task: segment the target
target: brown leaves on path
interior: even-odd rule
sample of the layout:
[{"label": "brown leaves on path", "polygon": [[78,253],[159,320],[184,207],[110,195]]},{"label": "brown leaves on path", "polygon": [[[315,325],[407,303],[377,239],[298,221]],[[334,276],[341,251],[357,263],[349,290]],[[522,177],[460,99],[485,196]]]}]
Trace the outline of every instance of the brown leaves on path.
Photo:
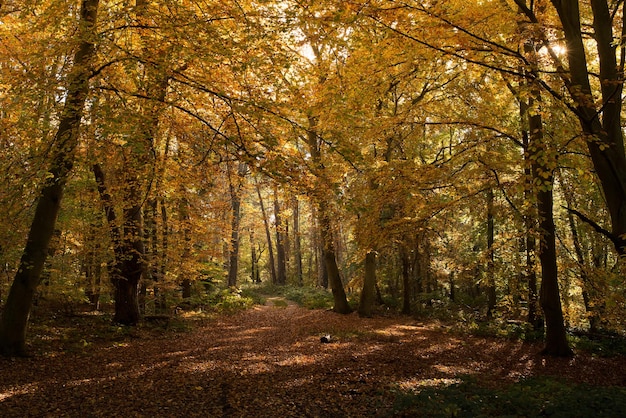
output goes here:
[{"label": "brown leaves on path", "polygon": [[[50,416],[85,417],[180,417],[270,417],[389,416],[393,400],[392,389],[417,390],[421,387],[453,382],[468,374],[484,385],[500,385],[535,375],[552,375],[590,384],[626,385],[626,363],[623,358],[603,359],[581,354],[572,359],[542,358],[537,354],[542,346],[518,341],[464,336],[448,332],[439,323],[422,323],[407,317],[360,318],[355,314],[344,316],[327,311],[305,309],[290,305],[286,307],[258,306],[231,316],[223,316],[189,332],[149,335],[115,344],[107,341],[91,345],[82,353],[67,353],[24,359],[0,359],[0,417]],[[332,343],[320,344],[320,335],[332,335]]]}]

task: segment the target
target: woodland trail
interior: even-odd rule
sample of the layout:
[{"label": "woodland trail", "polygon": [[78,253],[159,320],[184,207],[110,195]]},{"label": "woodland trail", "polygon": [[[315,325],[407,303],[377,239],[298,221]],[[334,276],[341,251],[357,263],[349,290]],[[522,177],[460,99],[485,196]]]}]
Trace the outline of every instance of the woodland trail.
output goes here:
[{"label": "woodland trail", "polygon": [[[391,416],[394,389],[406,390],[458,381],[460,377],[470,375],[484,385],[500,385],[534,375],[551,375],[598,385],[625,385],[626,367],[623,360],[596,358],[583,354],[571,359],[545,359],[537,355],[540,345],[510,340],[456,335],[437,323],[422,323],[407,317],[360,318],[355,314],[344,316],[321,310],[310,310],[290,305],[285,307],[258,306],[243,312],[210,320],[190,331],[146,335],[120,342],[103,341],[88,343],[90,336],[86,335],[85,349],[79,352],[58,351],[31,358],[0,359],[0,417],[334,417]],[[332,343],[322,344],[319,337],[325,334],[332,335]]]}]

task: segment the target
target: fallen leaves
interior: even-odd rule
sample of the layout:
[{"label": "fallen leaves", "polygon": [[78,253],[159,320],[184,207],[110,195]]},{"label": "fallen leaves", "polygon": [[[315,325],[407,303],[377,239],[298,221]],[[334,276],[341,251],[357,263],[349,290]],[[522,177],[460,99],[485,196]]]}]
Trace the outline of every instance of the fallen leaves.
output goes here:
[{"label": "fallen leaves", "polygon": [[[99,340],[82,347],[82,351],[14,360],[0,359],[0,417],[67,416],[115,417],[122,412],[129,417],[158,416],[231,416],[280,417],[299,416],[382,416],[390,414],[393,403],[392,389],[415,390],[425,387],[450,385],[468,374],[484,385],[500,386],[529,376],[551,375],[596,385],[626,385],[626,363],[623,358],[596,358],[580,352],[574,360],[543,358],[538,355],[542,345],[510,340],[455,335],[436,324],[419,323],[408,317],[359,318],[356,314],[341,315],[321,310],[308,310],[294,306],[280,307],[262,306],[230,316],[218,317],[188,332],[135,335],[124,341]],[[319,338],[331,334],[331,343],[323,344]]]}]

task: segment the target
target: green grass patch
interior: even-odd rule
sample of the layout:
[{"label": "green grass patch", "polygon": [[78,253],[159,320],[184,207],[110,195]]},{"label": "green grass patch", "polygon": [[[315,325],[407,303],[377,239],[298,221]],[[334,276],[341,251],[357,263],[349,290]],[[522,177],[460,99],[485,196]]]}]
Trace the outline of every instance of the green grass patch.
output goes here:
[{"label": "green grass patch", "polygon": [[281,286],[269,284],[263,284],[261,285],[252,285],[245,287],[242,291],[242,295],[249,297],[256,301],[261,299],[263,305],[268,296],[281,296],[296,303],[300,306],[312,309],[328,309],[333,307],[333,299],[332,294],[329,290],[321,288],[313,287],[285,285]]},{"label": "green grass patch", "polygon": [[621,417],[626,409],[626,388],[618,387],[599,387],[567,383],[551,378],[534,378],[497,389],[491,389],[480,386],[469,377],[458,383],[450,383],[444,380],[439,383],[432,380],[411,390],[397,390],[393,416],[465,417]]},{"label": "green grass patch", "polygon": [[282,299],[275,299],[277,300],[272,300],[272,303],[274,307],[283,308],[285,308],[289,306],[289,304],[286,300]]}]

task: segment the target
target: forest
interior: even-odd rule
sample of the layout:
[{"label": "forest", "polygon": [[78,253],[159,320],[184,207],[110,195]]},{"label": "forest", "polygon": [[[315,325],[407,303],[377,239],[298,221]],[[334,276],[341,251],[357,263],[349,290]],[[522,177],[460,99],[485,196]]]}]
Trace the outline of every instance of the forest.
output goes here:
[{"label": "forest", "polygon": [[[626,8],[624,0],[224,0],[0,0],[0,251],[0,416],[116,416],[115,410],[131,410],[130,416],[502,416],[612,416],[626,406],[626,153],[624,142],[623,82],[626,59]],[[144,399],[145,406],[128,409],[132,399]]]}]

